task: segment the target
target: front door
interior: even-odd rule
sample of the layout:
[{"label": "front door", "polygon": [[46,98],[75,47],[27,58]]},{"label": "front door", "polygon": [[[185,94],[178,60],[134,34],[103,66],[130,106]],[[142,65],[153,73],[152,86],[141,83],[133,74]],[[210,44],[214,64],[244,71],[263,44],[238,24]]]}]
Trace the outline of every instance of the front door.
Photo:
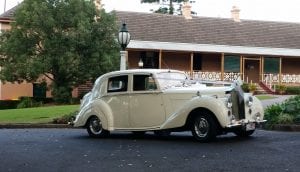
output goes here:
[{"label": "front door", "polygon": [[244,81],[249,83],[254,82],[252,83],[257,83],[261,80],[259,80],[260,72],[260,60],[256,59],[245,59],[244,66]]}]

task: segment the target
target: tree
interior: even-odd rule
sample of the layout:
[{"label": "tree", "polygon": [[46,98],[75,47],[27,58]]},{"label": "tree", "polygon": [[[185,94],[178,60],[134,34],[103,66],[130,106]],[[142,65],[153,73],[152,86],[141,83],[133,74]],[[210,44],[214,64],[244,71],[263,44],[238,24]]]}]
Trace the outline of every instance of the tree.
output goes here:
[{"label": "tree", "polygon": [[[173,2],[178,3],[180,3],[184,1],[188,1],[186,0],[141,0],[141,3],[155,3],[155,2],[157,3],[162,1],[164,2],[169,1],[169,6],[168,8],[163,6],[162,7],[158,7],[160,8],[154,12],[157,13],[170,14],[174,14],[174,11]],[[178,7],[181,8],[181,7],[182,6]],[[177,10],[179,10],[178,8]]]},{"label": "tree", "polygon": [[117,31],[115,20],[115,15],[112,13],[108,14],[103,10],[96,10],[93,1],[81,0],[24,0],[16,12],[11,31],[3,33],[0,38],[0,53],[2,57],[0,61],[2,68],[0,72],[0,79],[11,82],[20,81],[34,82],[43,75],[52,80],[51,89],[54,100],[59,103],[67,103],[71,98],[71,93],[73,88],[89,80],[94,80],[100,75],[109,71],[117,69],[119,63],[118,52],[119,46],[115,40],[115,35]]}]

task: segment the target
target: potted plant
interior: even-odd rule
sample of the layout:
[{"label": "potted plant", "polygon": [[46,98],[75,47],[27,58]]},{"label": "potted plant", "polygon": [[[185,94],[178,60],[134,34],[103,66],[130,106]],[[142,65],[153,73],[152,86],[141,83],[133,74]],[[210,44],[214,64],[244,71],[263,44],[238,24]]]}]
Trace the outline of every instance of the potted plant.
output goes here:
[{"label": "potted plant", "polygon": [[284,85],[281,84],[277,86],[278,92],[280,94],[284,94],[286,91],[287,87]]},{"label": "potted plant", "polygon": [[250,84],[249,85],[249,91],[250,93],[254,93],[257,89],[257,88],[256,84],[252,83]]}]

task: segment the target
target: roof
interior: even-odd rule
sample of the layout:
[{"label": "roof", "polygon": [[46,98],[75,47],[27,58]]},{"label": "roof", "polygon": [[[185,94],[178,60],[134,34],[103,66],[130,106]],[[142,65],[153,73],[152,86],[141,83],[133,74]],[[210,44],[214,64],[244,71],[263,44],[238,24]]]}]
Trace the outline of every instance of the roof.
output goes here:
[{"label": "roof", "polygon": [[14,18],[14,14],[16,10],[19,6],[18,4],[17,6],[15,6],[7,11],[3,13],[0,15],[0,19],[4,19],[11,20]]},{"label": "roof", "polygon": [[126,22],[128,30],[131,34],[131,39],[141,41],[184,43],[200,44],[219,45],[241,46],[244,47],[264,47],[277,48],[300,49],[300,23],[279,22],[250,20],[241,20],[240,22],[236,22],[231,19],[193,16],[193,19],[186,19],[182,16],[178,16],[162,14],[133,12],[116,11],[116,14],[119,24],[124,21]]},{"label": "roof", "polygon": [[[116,12],[117,19],[118,24],[124,21],[127,23],[128,30],[131,34],[131,42],[129,46],[134,45],[130,48],[144,48],[146,44],[156,50],[159,45],[157,43],[163,44],[166,46],[159,49],[167,48],[171,46],[175,49],[189,50],[190,49],[185,47],[201,47],[195,50],[203,51],[208,45],[211,50],[217,52],[221,51],[226,52],[230,51],[224,51],[224,47],[231,50],[236,49],[231,53],[243,53],[245,47],[249,48],[256,47],[248,53],[253,53],[257,51],[257,47],[260,51],[260,54],[265,54],[265,50],[269,55],[276,51],[275,55],[283,55],[300,56],[300,23],[299,23],[264,21],[252,20],[241,20],[240,22],[236,22],[231,19],[193,16],[193,19],[186,19],[182,16],[177,16],[164,14],[117,11]],[[15,11],[19,5],[18,5],[13,8],[0,15],[0,19],[5,20],[9,19],[12,20]],[[211,47],[216,45],[222,48],[215,47],[211,48]]]}]

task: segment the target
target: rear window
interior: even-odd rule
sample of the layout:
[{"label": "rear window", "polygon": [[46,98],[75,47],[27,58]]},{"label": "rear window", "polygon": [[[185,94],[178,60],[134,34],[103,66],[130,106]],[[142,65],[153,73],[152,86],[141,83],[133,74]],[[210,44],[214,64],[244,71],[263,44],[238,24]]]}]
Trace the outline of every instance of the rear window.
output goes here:
[{"label": "rear window", "polygon": [[108,93],[113,92],[126,92],[128,89],[128,76],[126,75],[124,76],[120,76],[112,77],[108,79],[108,87],[107,91]]}]

